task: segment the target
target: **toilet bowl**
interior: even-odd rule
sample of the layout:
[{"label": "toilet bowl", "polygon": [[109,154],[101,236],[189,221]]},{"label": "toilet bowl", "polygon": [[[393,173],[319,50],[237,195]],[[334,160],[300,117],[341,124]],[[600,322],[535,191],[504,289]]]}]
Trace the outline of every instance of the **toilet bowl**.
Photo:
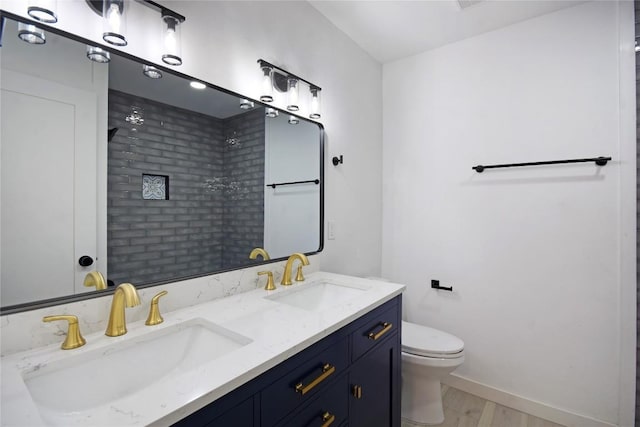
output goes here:
[{"label": "toilet bowl", "polygon": [[402,406],[401,411],[402,419],[420,425],[441,424],[444,419],[440,381],[464,362],[464,344],[462,340],[450,334],[432,328],[403,321],[402,326]]}]

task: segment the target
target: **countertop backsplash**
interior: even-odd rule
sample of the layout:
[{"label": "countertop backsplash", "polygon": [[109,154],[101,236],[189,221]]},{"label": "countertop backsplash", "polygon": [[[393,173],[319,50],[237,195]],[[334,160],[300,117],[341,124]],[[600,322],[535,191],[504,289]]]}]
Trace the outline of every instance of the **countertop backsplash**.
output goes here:
[{"label": "countertop backsplash", "polygon": [[[63,341],[67,328],[66,322],[43,323],[42,318],[49,315],[69,314],[78,316],[82,334],[89,334],[106,328],[112,300],[112,294],[101,297],[49,307],[0,316],[0,357],[18,352]],[[286,261],[263,265],[146,288],[138,289],[141,305],[126,309],[127,323],[147,319],[151,298],[163,290],[169,291],[160,301],[160,310],[161,314],[236,294],[253,290],[264,286],[266,278],[257,275],[258,271],[270,270],[274,272],[274,278],[278,287]],[[305,273],[320,271],[310,256],[310,265],[304,268]]]}]

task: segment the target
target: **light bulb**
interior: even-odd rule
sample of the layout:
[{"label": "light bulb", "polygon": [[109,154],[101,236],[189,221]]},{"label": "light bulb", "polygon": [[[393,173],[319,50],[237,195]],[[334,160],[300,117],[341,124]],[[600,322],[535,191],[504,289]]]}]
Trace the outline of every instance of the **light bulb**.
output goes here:
[{"label": "light bulb", "polygon": [[262,84],[262,90],[260,98],[261,102],[272,102],[273,100],[272,70],[272,68],[268,66],[262,66],[263,75]]},{"label": "light bulb", "polygon": [[312,119],[321,119],[320,108],[320,89],[316,87],[312,87],[310,90],[312,96],[310,104],[310,113],[309,117]]},{"label": "light bulb", "polygon": [[180,29],[180,21],[173,16],[166,15],[162,18],[165,24],[163,32],[163,38],[164,48],[162,56],[162,60],[167,64],[174,66],[178,66],[182,64],[181,52]]},{"label": "light bulb", "polygon": [[299,109],[298,103],[299,91],[299,84],[298,80],[293,78],[289,78],[287,85],[288,101],[287,110],[292,111],[298,111]]},{"label": "light bulb", "polygon": [[104,25],[103,40],[111,44],[118,46],[127,46],[127,41],[125,36],[126,28],[124,14],[125,5],[124,0],[104,0],[104,6],[103,13]]}]

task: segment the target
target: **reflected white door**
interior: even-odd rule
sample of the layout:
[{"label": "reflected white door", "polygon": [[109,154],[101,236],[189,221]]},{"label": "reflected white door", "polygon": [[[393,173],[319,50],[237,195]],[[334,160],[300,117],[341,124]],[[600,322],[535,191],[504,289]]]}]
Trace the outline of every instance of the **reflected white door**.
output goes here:
[{"label": "reflected white door", "polygon": [[96,259],[96,131],[97,103],[95,94],[2,69],[0,109],[0,305],[5,306],[92,290],[81,286],[85,275],[97,266],[81,267],[77,262],[84,254]]}]

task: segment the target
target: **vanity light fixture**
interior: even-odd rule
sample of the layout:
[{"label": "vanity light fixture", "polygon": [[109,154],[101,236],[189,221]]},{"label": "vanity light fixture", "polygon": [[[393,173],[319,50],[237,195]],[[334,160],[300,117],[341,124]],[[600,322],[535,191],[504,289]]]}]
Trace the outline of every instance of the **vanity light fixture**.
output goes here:
[{"label": "vanity light fixture", "polygon": [[110,62],[110,53],[102,48],[88,45],[86,47],[86,54],[87,58],[95,62],[102,63],[106,63]]},{"label": "vanity light fixture", "polygon": [[125,0],[104,0],[103,5],[103,17],[104,25],[103,40],[113,45],[120,46],[126,46],[127,44],[126,35],[125,4]]},{"label": "vanity light fixture", "polygon": [[46,42],[45,32],[41,29],[32,24],[30,24],[19,22],[18,25],[18,37],[22,40],[30,44],[34,44],[38,45],[47,43]]},{"label": "vanity light fixture", "polygon": [[290,115],[288,121],[289,124],[293,125],[297,125],[299,123],[299,119],[296,116]]},{"label": "vanity light fixture", "polygon": [[56,12],[56,8],[57,4],[56,0],[31,0],[27,10],[30,17],[38,21],[49,24],[56,23],[58,20]]},{"label": "vanity light fixture", "polygon": [[190,84],[191,87],[195,89],[201,90],[206,88],[206,86],[204,83],[196,81],[191,81]]},{"label": "vanity light fixture", "polygon": [[162,72],[155,67],[153,66],[147,65],[143,65],[143,74],[148,77],[152,79],[159,79],[163,77]]},{"label": "vanity light fixture", "polygon": [[[181,25],[187,18],[151,0],[138,0],[136,1],[159,12],[162,20],[162,61],[168,65],[177,66],[182,65],[181,42],[180,29]],[[91,9],[103,17],[104,25],[103,39],[110,44],[118,46],[125,46],[129,43],[126,38],[126,14],[127,4],[131,0],[86,0]],[[30,0],[41,2],[54,2],[57,0]]]},{"label": "vanity light fixture", "polygon": [[260,101],[265,102],[273,102],[273,85],[272,80],[273,68],[269,65],[263,65],[261,62],[261,69],[263,74],[262,79],[262,91],[260,97]]},{"label": "vanity light fixture", "polygon": [[309,118],[317,120],[321,118],[320,109],[321,105],[320,100],[320,96],[321,88],[312,86],[310,89],[311,96],[310,107],[310,111]]},{"label": "vanity light fixture", "polygon": [[181,37],[180,24],[185,18],[166,9],[161,10],[163,25],[163,50],[162,59],[167,65],[176,66],[182,65],[181,50]]},{"label": "vanity light fixture", "polygon": [[278,110],[275,109],[270,107],[267,107],[265,111],[265,113],[266,117],[273,118],[278,117],[279,113]]},{"label": "vanity light fixture", "polygon": [[254,108],[254,102],[246,99],[240,99],[240,108],[244,110],[246,110]]},{"label": "vanity light fixture", "polygon": [[260,98],[262,102],[273,102],[273,89],[275,88],[281,92],[286,92],[287,96],[287,102],[286,109],[289,111],[300,111],[299,87],[303,83],[307,85],[311,94],[308,111],[310,119],[318,119],[321,117],[320,110],[320,87],[264,60],[258,58],[258,62],[263,73],[262,90]]},{"label": "vanity light fixture", "polygon": [[298,111],[299,109],[298,101],[299,95],[299,83],[298,79],[294,78],[288,78],[287,85],[288,100],[287,111]]}]

